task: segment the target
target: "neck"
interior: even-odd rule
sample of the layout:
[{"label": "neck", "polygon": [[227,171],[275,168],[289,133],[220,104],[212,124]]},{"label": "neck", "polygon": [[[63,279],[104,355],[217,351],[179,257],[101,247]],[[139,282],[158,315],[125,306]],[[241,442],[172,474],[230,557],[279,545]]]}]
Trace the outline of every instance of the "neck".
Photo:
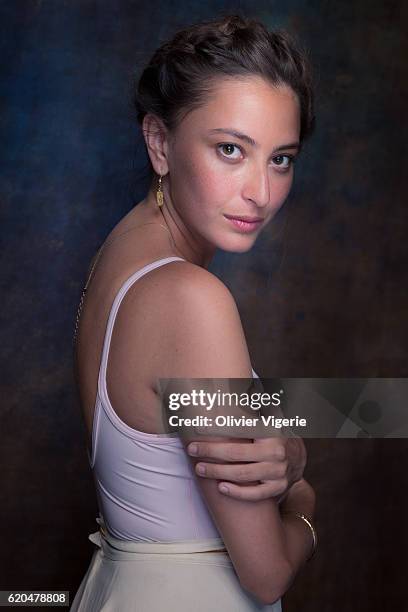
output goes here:
[{"label": "neck", "polygon": [[145,199],[140,205],[145,207],[149,217],[154,221],[165,225],[168,229],[172,237],[175,249],[179,255],[188,261],[204,268],[208,267],[215,253],[216,247],[204,240],[201,236],[197,235],[186,225],[178,214],[173,205],[169,194],[164,188],[164,203],[162,207],[159,207],[156,200],[156,189],[154,184],[150,189]]}]

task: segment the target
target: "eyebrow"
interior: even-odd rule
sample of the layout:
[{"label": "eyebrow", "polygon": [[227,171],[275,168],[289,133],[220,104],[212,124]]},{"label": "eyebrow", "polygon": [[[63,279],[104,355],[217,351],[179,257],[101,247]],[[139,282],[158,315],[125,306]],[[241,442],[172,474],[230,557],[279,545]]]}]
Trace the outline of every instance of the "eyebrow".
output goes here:
[{"label": "eyebrow", "polygon": [[[216,128],[209,130],[209,133],[225,133],[235,137],[244,141],[254,147],[259,147],[258,143],[251,137],[236,130],[229,128]],[[294,142],[292,143],[284,144],[274,149],[272,153],[278,152],[284,149],[300,149],[300,142]]]}]

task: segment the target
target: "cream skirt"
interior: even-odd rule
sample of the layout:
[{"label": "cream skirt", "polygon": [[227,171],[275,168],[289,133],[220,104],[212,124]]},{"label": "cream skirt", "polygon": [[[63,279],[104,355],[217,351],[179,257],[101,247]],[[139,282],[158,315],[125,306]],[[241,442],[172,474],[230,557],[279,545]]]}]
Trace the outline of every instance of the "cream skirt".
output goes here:
[{"label": "cream skirt", "polygon": [[224,612],[281,612],[280,600],[272,605],[263,606],[241,587],[229,556],[221,539],[198,540],[171,542],[141,542],[118,540],[109,535],[100,520],[96,519],[102,528],[88,537],[97,546],[87,571],[80,585],[70,609],[71,612],[208,612],[216,610]]}]

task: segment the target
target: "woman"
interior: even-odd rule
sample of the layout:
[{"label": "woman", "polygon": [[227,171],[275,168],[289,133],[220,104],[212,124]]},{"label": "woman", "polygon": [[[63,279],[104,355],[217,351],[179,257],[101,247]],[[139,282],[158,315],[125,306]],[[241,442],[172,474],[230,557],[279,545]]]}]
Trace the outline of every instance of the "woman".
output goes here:
[{"label": "woman", "polygon": [[[193,378],[251,378],[254,374],[235,301],[223,283],[206,269],[216,249],[246,253],[286,199],[293,181],[293,161],[313,126],[311,80],[305,58],[286,33],[269,33],[261,23],[231,15],[217,21],[199,23],[184,30],[157,50],[140,79],[135,102],[153,174],[149,194],[116,225],[94,260],[87,286],[86,302],[80,304],[76,333],[76,373],[89,441],[89,455],[97,490],[101,529],[90,537],[98,547],[73,603],[71,610],[203,611],[215,609],[240,611],[281,610],[280,599],[317,543],[313,526],[314,492],[302,477],[305,457],[300,441],[230,439],[210,437],[196,439],[208,472],[200,479],[196,456],[187,454],[187,441],[167,434],[162,419],[159,379]],[[223,494],[221,479],[226,481],[230,494]]]}]

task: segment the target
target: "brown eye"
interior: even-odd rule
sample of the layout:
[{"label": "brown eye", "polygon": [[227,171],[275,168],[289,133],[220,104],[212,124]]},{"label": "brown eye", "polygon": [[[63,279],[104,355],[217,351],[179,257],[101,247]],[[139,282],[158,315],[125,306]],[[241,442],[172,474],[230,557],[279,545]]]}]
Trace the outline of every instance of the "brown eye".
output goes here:
[{"label": "brown eye", "polygon": [[294,161],[294,157],[290,155],[277,155],[273,160],[275,164],[281,168],[285,169],[289,169],[289,168],[292,164]]},{"label": "brown eye", "polygon": [[240,155],[241,153],[241,148],[236,145],[232,143],[222,143],[218,145],[219,150],[221,150],[224,157],[227,157],[235,160],[239,158],[239,155],[233,155],[235,149]]}]

